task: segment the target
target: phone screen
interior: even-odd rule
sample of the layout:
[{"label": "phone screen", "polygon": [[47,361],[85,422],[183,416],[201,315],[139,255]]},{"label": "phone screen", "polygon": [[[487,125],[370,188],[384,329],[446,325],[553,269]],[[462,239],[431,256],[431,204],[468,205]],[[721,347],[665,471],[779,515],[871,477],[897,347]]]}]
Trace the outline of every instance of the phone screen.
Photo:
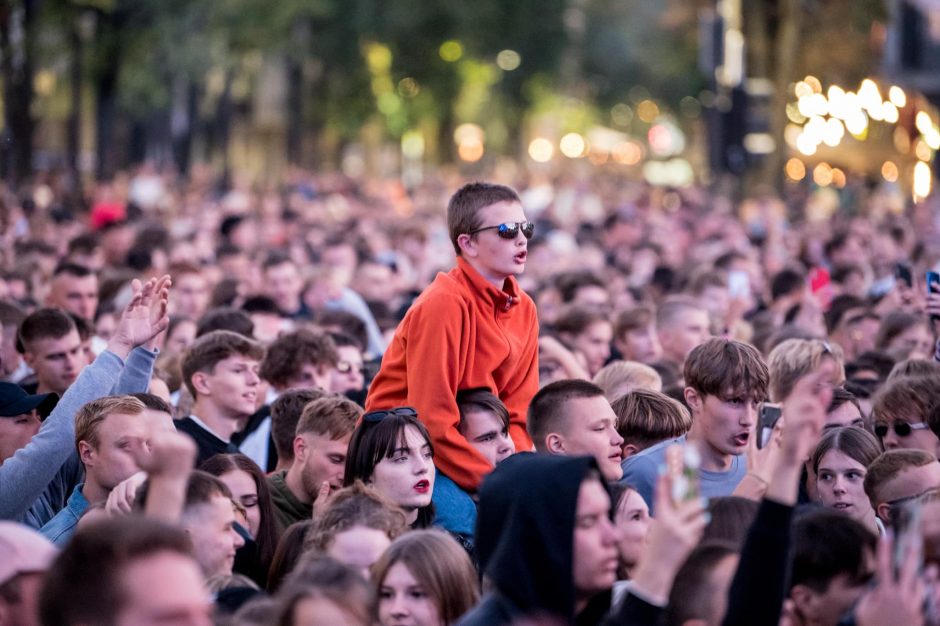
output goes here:
[{"label": "phone screen", "polygon": [[757,442],[758,448],[762,449],[768,444],[773,433],[774,428],[782,413],[780,404],[763,403],[760,408],[759,412],[758,429],[758,437]]}]

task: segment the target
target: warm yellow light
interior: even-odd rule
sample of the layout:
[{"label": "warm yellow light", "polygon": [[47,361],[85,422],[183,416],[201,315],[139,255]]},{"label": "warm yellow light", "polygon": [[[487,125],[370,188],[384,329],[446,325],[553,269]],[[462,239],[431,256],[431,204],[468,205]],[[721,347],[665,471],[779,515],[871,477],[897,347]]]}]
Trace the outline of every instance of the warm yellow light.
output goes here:
[{"label": "warm yellow light", "polygon": [[813,93],[813,89],[809,84],[804,81],[799,81],[795,86],[794,90],[795,94],[798,98],[803,97],[809,96]]},{"label": "warm yellow light", "polygon": [[900,109],[905,107],[907,102],[907,98],[903,89],[897,86],[891,86],[888,93],[889,99],[896,107]]},{"label": "warm yellow light", "polygon": [[826,163],[820,163],[813,169],[813,180],[818,186],[825,187],[830,185],[833,179],[832,174],[832,168]]},{"label": "warm yellow light", "polygon": [[[863,107],[868,110],[870,115],[876,110],[880,110],[882,103],[882,99],[881,94],[877,85],[873,80],[865,78],[862,82],[858,91],[858,95],[861,100]],[[878,119],[873,114],[872,116],[874,119]]]},{"label": "warm yellow light", "polygon": [[851,134],[857,137],[862,136],[867,129],[868,123],[868,118],[864,112],[859,110],[854,112],[845,119],[845,127]]},{"label": "warm yellow light", "polygon": [[831,171],[831,178],[833,186],[841,189],[845,187],[847,182],[847,178],[845,172],[838,168],[833,168]]},{"label": "warm yellow light", "polygon": [[482,144],[485,135],[484,131],[479,125],[471,123],[465,123],[456,127],[454,131],[454,142],[459,145],[466,142],[475,141]]},{"label": "warm yellow light", "polygon": [[925,140],[918,140],[915,144],[915,156],[921,161],[928,162],[932,159],[933,153],[932,149]]},{"label": "warm yellow light", "polygon": [[911,144],[910,137],[906,129],[900,126],[897,126],[893,134],[893,140],[895,148],[901,153],[905,154],[909,152],[911,148]]},{"label": "warm yellow light", "polygon": [[634,142],[630,141],[625,141],[617,144],[612,148],[611,155],[615,162],[626,165],[635,165],[642,159],[642,150],[640,146]]},{"label": "warm yellow light", "polygon": [[805,122],[807,118],[799,112],[798,104],[794,103],[787,103],[785,110],[786,114],[789,120],[797,124],[801,124]]},{"label": "warm yellow light", "polygon": [[484,147],[483,143],[475,139],[471,139],[461,143],[458,147],[458,155],[461,160],[468,162],[477,162],[484,156]]},{"label": "warm yellow light", "polygon": [[805,178],[806,172],[805,165],[798,158],[790,158],[785,165],[785,172],[788,178],[794,181],[799,181]]},{"label": "warm yellow light", "polygon": [[884,179],[888,182],[896,182],[898,179],[899,173],[897,165],[891,161],[885,161],[882,166],[881,173]]},{"label": "warm yellow light", "polygon": [[610,156],[606,150],[602,150],[592,149],[588,155],[588,160],[594,165],[600,166],[608,162]]},{"label": "warm yellow light", "polygon": [[937,150],[940,149],[940,133],[935,129],[931,129],[931,131],[925,134],[923,138],[925,143],[933,150]]},{"label": "warm yellow light", "polygon": [[528,151],[530,158],[537,162],[544,163],[550,161],[554,154],[554,148],[552,144],[548,139],[542,138],[536,138],[529,144]]},{"label": "warm yellow light", "polygon": [[807,117],[816,116],[824,116],[828,114],[829,110],[828,100],[821,94],[814,94],[799,98],[797,105],[799,113]]},{"label": "warm yellow light", "polygon": [[797,144],[797,141],[802,131],[801,127],[796,124],[789,124],[785,127],[784,134],[784,139],[788,146],[795,148]]},{"label": "warm yellow light", "polygon": [[660,114],[660,110],[657,104],[651,100],[647,99],[640,102],[637,106],[637,115],[643,122],[652,123]]},{"label": "warm yellow light", "polygon": [[425,149],[425,145],[423,136],[421,132],[416,130],[409,130],[402,135],[401,142],[401,149],[404,156],[414,159],[418,159],[423,156]]},{"label": "warm yellow light", "polygon": [[809,75],[805,77],[803,82],[807,83],[810,86],[814,93],[822,93],[822,87],[821,83],[817,77]]},{"label": "warm yellow light", "polygon": [[933,127],[932,121],[928,113],[924,111],[919,111],[915,118],[915,127],[923,134],[928,133]]},{"label": "warm yellow light", "polygon": [[899,112],[897,107],[891,102],[887,101],[882,104],[882,116],[884,120],[889,123],[897,123],[899,119]]},{"label": "warm yellow light", "polygon": [[798,151],[806,156],[810,156],[816,153],[818,146],[818,142],[804,132],[797,138],[796,145]]},{"label": "warm yellow light", "polygon": [[823,142],[830,147],[835,147],[839,145],[845,133],[845,130],[842,122],[837,119],[831,118],[825,123],[827,124],[823,133]]},{"label": "warm yellow light", "polygon": [[923,162],[919,162],[914,166],[913,185],[913,193],[915,200],[923,199],[929,196],[932,184],[932,175],[929,164]]},{"label": "warm yellow light", "polygon": [[577,158],[583,155],[586,147],[586,143],[583,137],[577,133],[568,133],[562,137],[559,143],[559,147],[562,154],[569,158]]}]

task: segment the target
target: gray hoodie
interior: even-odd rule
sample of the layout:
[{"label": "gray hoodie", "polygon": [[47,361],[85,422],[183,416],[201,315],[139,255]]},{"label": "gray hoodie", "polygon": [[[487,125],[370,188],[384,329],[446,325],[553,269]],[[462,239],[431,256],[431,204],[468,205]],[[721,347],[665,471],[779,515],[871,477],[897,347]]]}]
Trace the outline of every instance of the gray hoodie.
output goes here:
[{"label": "gray hoodie", "polygon": [[126,363],[114,353],[105,350],[88,366],[62,396],[50,415],[45,419],[38,433],[22,448],[0,465],[0,519],[19,521],[38,528],[51,518],[62,506],[81,476],[81,465],[75,452],[74,416],[81,407],[88,402],[110,394],[122,394],[146,391],[149,384],[156,353],[138,347],[131,351]]}]

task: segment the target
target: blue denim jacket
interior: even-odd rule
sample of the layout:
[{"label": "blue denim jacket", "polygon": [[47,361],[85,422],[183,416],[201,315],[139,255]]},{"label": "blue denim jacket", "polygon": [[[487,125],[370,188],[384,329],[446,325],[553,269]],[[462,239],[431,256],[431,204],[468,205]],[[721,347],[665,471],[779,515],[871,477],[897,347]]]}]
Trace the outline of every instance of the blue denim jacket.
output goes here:
[{"label": "blue denim jacket", "polygon": [[83,482],[75,488],[69,498],[65,507],[40,529],[41,534],[47,538],[60,548],[66,545],[75,531],[79,519],[90,504],[82,493]]}]

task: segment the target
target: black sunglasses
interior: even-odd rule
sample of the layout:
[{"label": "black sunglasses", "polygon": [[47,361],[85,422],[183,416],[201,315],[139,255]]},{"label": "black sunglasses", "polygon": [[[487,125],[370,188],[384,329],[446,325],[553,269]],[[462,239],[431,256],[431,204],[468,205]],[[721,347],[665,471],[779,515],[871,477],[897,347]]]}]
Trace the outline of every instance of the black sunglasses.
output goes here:
[{"label": "black sunglasses", "polygon": [[[890,427],[898,437],[905,437],[910,436],[913,430],[921,430],[929,428],[928,424],[922,423],[911,424],[906,422],[894,422]],[[889,429],[889,425],[884,423],[879,423],[874,425],[873,429],[876,436],[883,439],[888,433]]]},{"label": "black sunglasses", "polygon": [[526,239],[531,239],[534,233],[534,223],[526,221],[522,222],[511,222],[503,223],[498,225],[479,228],[468,233],[472,235],[483,231],[496,229],[498,237],[505,239],[512,240],[516,239],[520,230]]},{"label": "black sunglasses", "polygon": [[381,421],[390,416],[417,417],[417,412],[415,408],[404,406],[406,407],[399,407],[386,410],[378,410],[365,413],[362,418],[364,422],[376,423]]}]

